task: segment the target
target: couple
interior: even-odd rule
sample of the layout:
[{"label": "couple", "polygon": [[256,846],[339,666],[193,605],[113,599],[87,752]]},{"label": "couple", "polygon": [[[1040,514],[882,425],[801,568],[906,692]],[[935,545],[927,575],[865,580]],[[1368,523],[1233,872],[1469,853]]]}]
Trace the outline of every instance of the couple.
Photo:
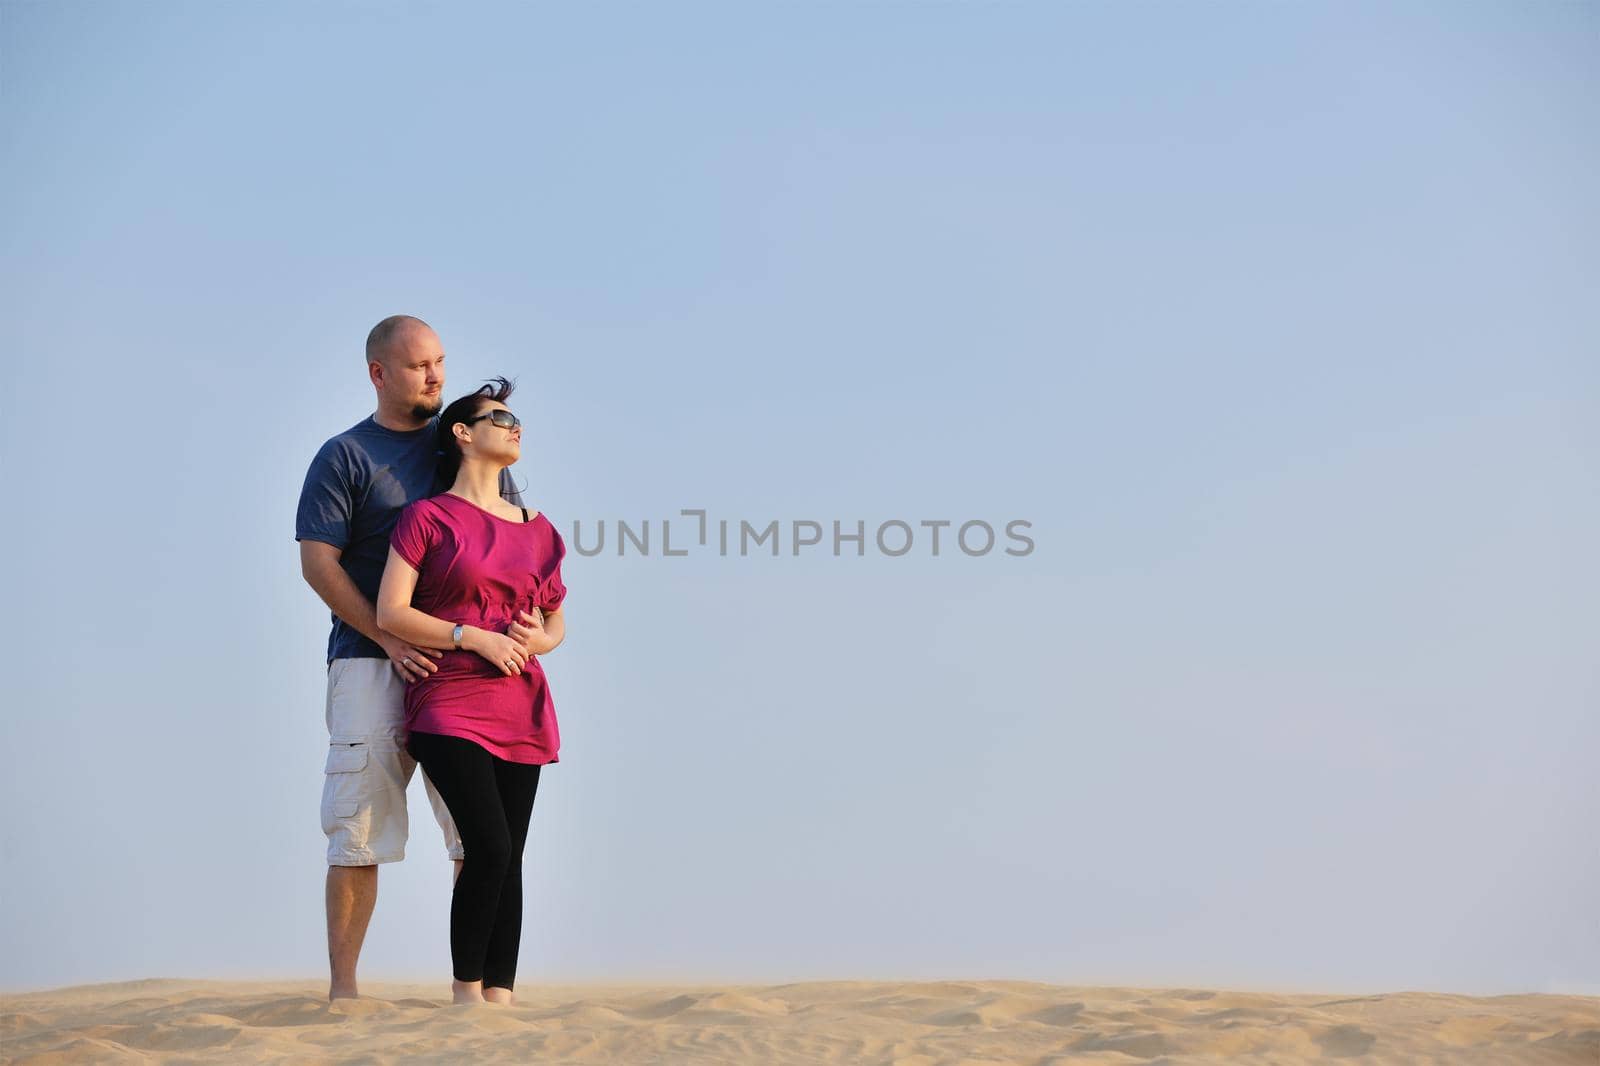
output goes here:
[{"label": "couple", "polygon": [[455,868],[450,924],[454,1002],[511,1003],[522,921],[521,861],[542,765],[558,761],[559,730],[540,660],[564,640],[563,540],[548,518],[523,506],[507,469],[519,458],[522,424],[506,405],[512,387],[503,377],[441,408],[445,356],[436,333],[417,317],[393,315],[374,326],[366,342],[367,370],[377,394],[377,413],[327,441],[310,464],[295,520],[304,577],[334,613],[329,643],[326,715],[330,735],[321,816],[329,840],[326,897],[332,999],[357,997],[356,964],[376,898],[378,864],[402,860],[408,831],[405,790],[417,766]]}]

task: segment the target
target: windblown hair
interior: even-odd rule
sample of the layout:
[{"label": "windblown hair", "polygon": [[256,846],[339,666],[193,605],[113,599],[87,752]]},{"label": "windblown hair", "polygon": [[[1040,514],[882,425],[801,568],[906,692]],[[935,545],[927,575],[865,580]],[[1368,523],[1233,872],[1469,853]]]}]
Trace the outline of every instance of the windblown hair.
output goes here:
[{"label": "windblown hair", "polygon": [[452,431],[455,425],[464,423],[481,413],[488,401],[504,403],[514,390],[514,382],[502,376],[493,378],[473,392],[450,403],[440,415],[437,430],[438,471],[435,483],[441,492],[447,489],[455,482],[463,458],[459,443]]}]

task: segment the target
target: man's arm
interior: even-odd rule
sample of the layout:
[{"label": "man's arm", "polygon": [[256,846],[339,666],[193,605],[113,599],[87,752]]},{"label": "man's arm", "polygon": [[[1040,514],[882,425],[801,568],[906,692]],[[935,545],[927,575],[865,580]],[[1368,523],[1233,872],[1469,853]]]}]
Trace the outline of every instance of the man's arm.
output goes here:
[{"label": "man's arm", "polygon": [[564,610],[558,606],[554,611],[542,612],[544,640],[534,645],[535,654],[544,655],[556,649],[565,639]]},{"label": "man's arm", "polygon": [[340,564],[341,550],[333,545],[313,540],[300,540],[302,576],[329,608],[341,619],[384,649],[398,674],[408,682],[435,672],[438,667],[429,656],[438,657],[442,652],[416,647],[381,629],[377,623],[374,605],[362,593]]}]

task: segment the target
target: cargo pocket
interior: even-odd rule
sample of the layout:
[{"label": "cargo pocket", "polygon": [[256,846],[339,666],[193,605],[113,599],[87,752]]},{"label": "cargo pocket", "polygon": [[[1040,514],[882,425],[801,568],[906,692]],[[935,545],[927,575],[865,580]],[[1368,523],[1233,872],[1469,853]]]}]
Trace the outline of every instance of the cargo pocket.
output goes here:
[{"label": "cargo pocket", "polygon": [[370,802],[366,787],[369,748],[365,738],[335,738],[331,740],[325,767],[325,787],[322,813],[325,832],[334,833],[344,823],[356,816],[365,802]]}]

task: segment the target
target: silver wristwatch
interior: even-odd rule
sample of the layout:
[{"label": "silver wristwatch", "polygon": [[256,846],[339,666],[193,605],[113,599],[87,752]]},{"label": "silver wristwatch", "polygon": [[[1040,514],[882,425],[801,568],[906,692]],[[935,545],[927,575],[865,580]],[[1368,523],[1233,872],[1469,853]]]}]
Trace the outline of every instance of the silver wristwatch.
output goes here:
[{"label": "silver wristwatch", "polygon": [[461,650],[464,627],[462,624],[456,624],[453,629],[452,636],[453,646],[455,650]]}]

